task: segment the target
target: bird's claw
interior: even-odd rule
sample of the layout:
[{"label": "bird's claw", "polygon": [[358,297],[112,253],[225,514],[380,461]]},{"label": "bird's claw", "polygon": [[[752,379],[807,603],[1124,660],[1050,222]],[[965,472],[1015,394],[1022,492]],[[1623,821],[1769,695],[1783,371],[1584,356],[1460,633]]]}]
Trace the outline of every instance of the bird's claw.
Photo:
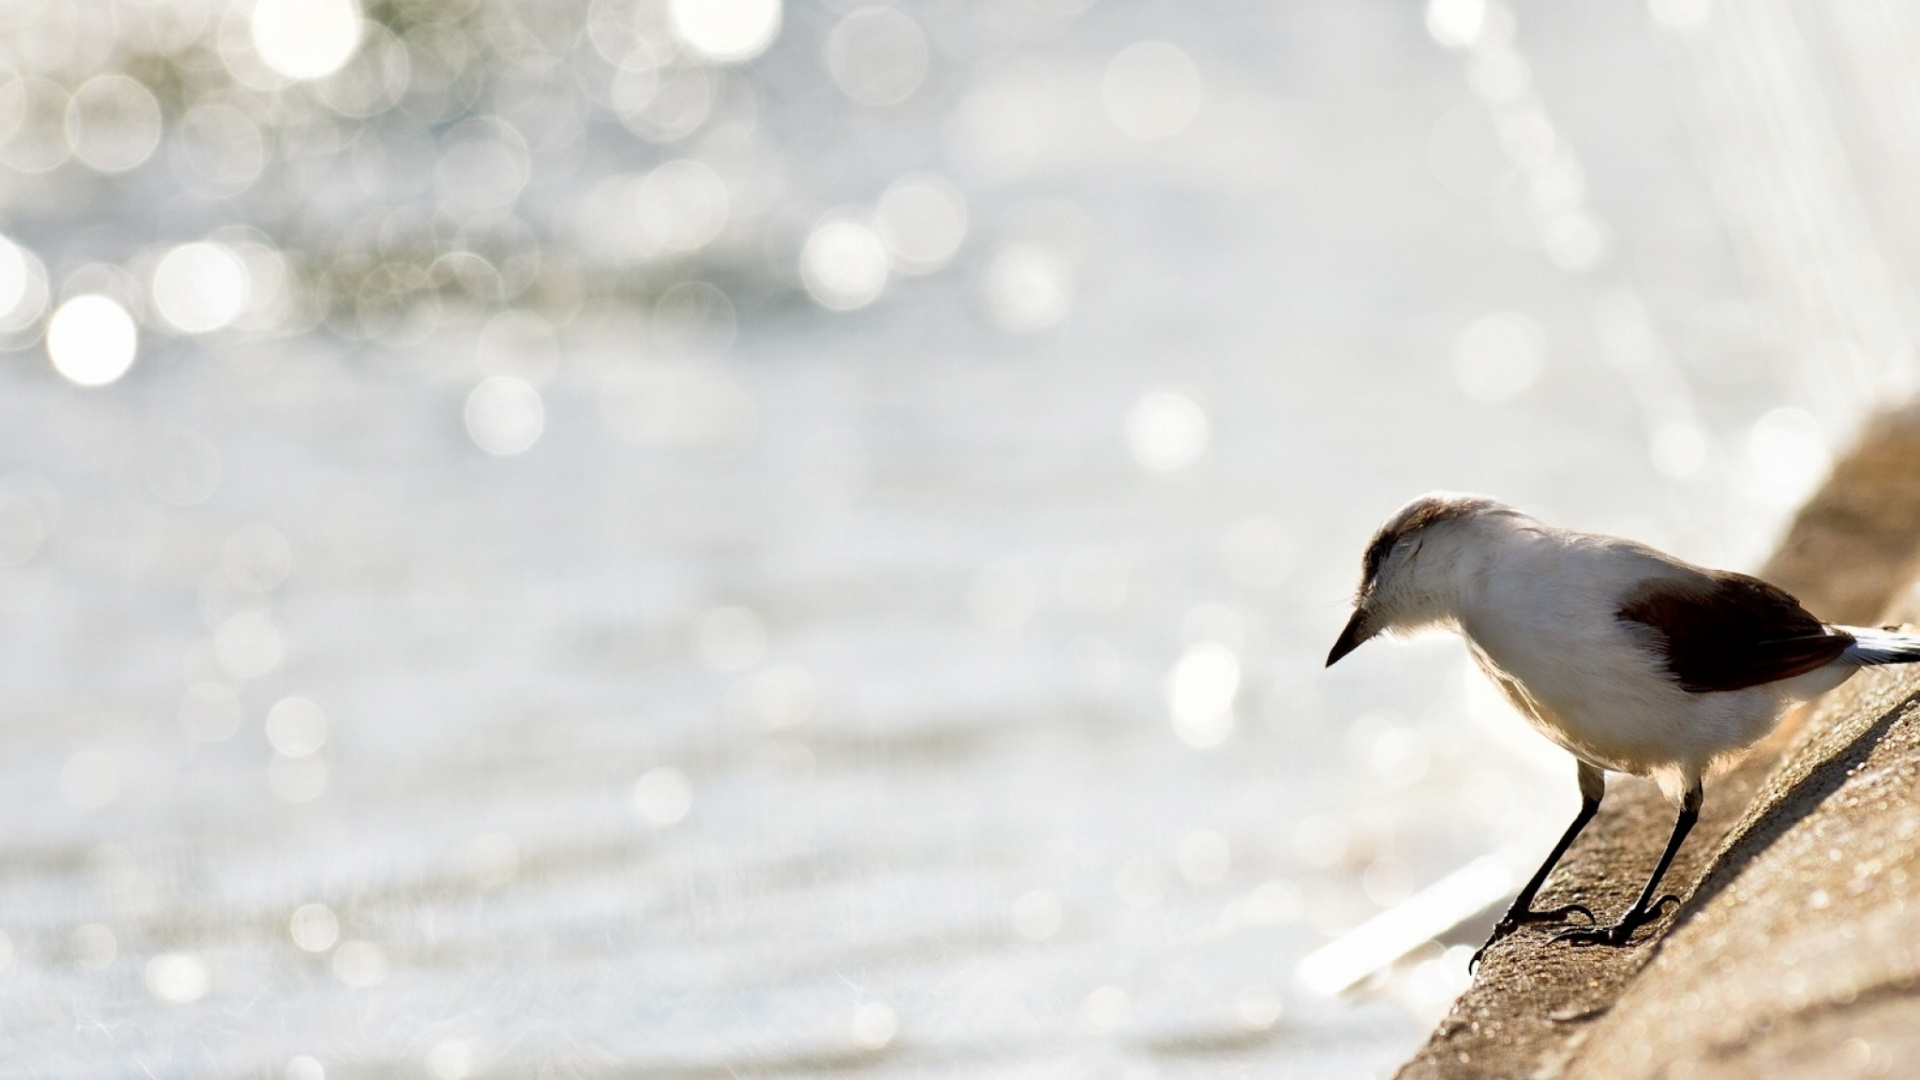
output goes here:
[{"label": "bird's claw", "polygon": [[1590,926],[1597,921],[1589,908],[1580,904],[1569,904],[1557,908],[1542,910],[1527,910],[1509,913],[1496,923],[1491,936],[1469,959],[1468,972],[1472,974],[1488,949],[1494,944],[1515,932],[1522,924],[1563,921],[1576,914],[1583,915]]},{"label": "bird's claw", "polygon": [[1630,911],[1618,923],[1605,927],[1590,926],[1565,930],[1555,935],[1551,940],[1556,942],[1563,941],[1577,947],[1604,944],[1615,948],[1631,944],[1632,935],[1641,927],[1659,919],[1670,902],[1677,907],[1683,901],[1676,895],[1667,893],[1647,907]]},{"label": "bird's claw", "polygon": [[1544,916],[1552,916],[1556,919],[1565,919],[1576,913],[1585,917],[1590,926],[1597,922],[1596,918],[1591,910],[1582,904],[1569,904],[1550,912],[1540,913],[1543,917],[1540,921],[1547,921]]}]

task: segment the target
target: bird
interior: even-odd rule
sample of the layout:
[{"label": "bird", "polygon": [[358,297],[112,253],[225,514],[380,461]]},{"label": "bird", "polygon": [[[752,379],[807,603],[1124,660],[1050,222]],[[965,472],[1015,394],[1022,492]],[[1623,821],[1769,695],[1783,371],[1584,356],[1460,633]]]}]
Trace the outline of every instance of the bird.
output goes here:
[{"label": "bird", "polygon": [[[1699,817],[1707,771],[1770,733],[1790,706],[1835,688],[1863,667],[1920,661],[1920,637],[1891,627],[1875,629],[1823,623],[1785,590],[1750,575],[1701,567],[1632,540],[1550,526],[1496,499],[1480,495],[1436,491],[1408,502],[1374,533],[1366,549],[1352,614],[1327,657],[1329,667],[1378,634],[1401,636],[1432,629],[1457,631],[1478,667],[1532,726],[1575,758],[1581,810],[1472,959],[1528,923],[1572,923],[1552,938],[1576,946],[1627,946],[1638,930],[1683,902],[1672,894],[1653,899],[1678,850]],[[1604,927],[1584,904],[1537,910],[1532,905],[1550,873],[1601,807],[1608,772],[1652,779],[1678,811],[1664,851],[1632,907]]]}]

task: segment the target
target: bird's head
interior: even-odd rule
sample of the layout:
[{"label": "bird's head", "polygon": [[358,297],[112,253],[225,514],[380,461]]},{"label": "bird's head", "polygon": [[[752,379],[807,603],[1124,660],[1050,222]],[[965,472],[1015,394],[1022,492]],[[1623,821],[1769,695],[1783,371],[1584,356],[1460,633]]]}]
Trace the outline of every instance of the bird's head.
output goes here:
[{"label": "bird's head", "polygon": [[1455,615],[1456,585],[1467,544],[1491,522],[1522,518],[1518,511],[1486,496],[1439,492],[1421,496],[1401,508],[1378,529],[1366,548],[1353,614],[1327,657],[1329,667],[1366,641],[1383,632],[1413,630],[1445,621]]}]

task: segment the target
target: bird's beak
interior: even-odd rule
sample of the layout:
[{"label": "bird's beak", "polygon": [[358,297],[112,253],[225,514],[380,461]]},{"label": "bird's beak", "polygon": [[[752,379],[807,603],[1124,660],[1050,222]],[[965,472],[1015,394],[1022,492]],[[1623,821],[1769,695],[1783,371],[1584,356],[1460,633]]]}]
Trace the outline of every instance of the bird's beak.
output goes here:
[{"label": "bird's beak", "polygon": [[1329,653],[1326,665],[1330,667],[1374,635],[1365,625],[1368,613],[1364,606],[1356,605],[1355,610]]}]

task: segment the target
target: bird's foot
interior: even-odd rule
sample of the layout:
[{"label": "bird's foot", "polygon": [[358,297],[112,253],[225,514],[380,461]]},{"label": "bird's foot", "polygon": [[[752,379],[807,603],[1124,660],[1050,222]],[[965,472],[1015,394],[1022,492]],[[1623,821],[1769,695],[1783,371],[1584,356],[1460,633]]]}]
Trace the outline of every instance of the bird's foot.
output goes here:
[{"label": "bird's foot", "polygon": [[1682,903],[1678,896],[1668,893],[1646,907],[1636,907],[1611,926],[1568,929],[1556,935],[1553,941],[1565,941],[1574,946],[1607,945],[1613,947],[1630,945],[1632,936],[1639,928],[1660,918],[1669,901],[1677,907]]},{"label": "bird's foot", "polygon": [[1532,923],[1563,922],[1575,914],[1584,915],[1590,927],[1596,920],[1589,908],[1579,904],[1569,904],[1561,907],[1543,910],[1522,909],[1509,911],[1496,923],[1490,936],[1469,960],[1469,973],[1473,972],[1489,948],[1499,941],[1515,932],[1520,926]]}]

